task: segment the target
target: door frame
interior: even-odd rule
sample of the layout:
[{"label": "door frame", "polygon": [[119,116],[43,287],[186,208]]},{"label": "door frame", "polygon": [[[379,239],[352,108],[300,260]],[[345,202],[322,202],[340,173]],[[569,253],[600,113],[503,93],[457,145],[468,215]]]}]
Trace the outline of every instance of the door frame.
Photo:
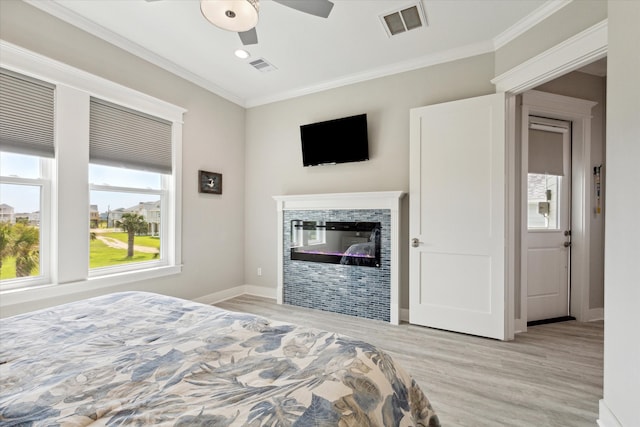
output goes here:
[{"label": "door frame", "polygon": [[521,136],[520,199],[521,215],[520,242],[520,318],[515,330],[525,332],[527,325],[528,296],[527,253],[528,244],[527,221],[527,205],[528,121],[529,115],[537,115],[571,122],[571,211],[570,224],[572,244],[570,262],[571,279],[569,283],[570,301],[570,314],[580,321],[588,320],[590,276],[589,262],[590,250],[591,166],[591,110],[597,103],[595,102],[532,90],[522,94]]},{"label": "door frame", "polygon": [[514,332],[526,331],[526,315],[524,319],[524,329],[522,312],[516,319],[516,303],[521,304],[521,298],[516,302],[516,235],[520,233],[516,228],[516,205],[519,201],[516,189],[516,160],[517,122],[521,119],[516,113],[516,96],[533,88],[607,56],[608,46],[608,21],[606,19],[596,24],[507,71],[491,80],[496,87],[496,92],[506,92],[506,170],[507,174],[506,185],[506,217],[506,267],[505,271],[506,287],[505,292],[507,316],[507,335],[512,337]]}]

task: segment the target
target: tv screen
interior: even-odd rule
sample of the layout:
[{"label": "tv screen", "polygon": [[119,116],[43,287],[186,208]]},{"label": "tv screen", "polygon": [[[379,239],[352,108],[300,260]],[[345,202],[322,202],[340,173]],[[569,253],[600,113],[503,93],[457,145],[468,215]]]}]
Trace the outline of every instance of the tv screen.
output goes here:
[{"label": "tv screen", "polygon": [[309,166],[363,161],[369,159],[368,147],[367,119],[365,114],[364,114],[300,126],[302,148],[303,166]]}]

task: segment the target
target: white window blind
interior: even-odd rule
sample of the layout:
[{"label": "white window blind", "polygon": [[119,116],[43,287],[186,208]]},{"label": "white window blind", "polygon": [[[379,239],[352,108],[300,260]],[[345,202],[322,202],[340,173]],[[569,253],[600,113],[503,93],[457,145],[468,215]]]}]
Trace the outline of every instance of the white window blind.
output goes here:
[{"label": "white window blind", "polygon": [[46,157],[54,157],[54,85],[4,69],[0,67],[0,149],[4,151]]},{"label": "white window blind", "polygon": [[90,162],[111,166],[143,170],[167,174],[172,173],[172,141],[171,122],[134,110],[92,97],[90,103]]}]

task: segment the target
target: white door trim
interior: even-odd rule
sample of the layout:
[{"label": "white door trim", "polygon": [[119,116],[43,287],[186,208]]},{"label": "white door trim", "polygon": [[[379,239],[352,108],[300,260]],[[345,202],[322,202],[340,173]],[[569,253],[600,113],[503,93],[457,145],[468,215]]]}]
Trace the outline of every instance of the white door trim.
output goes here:
[{"label": "white door trim", "polygon": [[[506,107],[507,111],[506,138],[507,186],[506,190],[507,198],[506,204],[507,218],[512,218],[516,204],[521,202],[515,198],[515,187],[509,184],[515,182],[516,176],[514,148],[516,143],[515,124],[515,96],[525,91],[533,88],[545,82],[556,78],[606,56],[608,48],[608,23],[606,19],[529,60],[494,78],[491,82],[496,85],[496,91],[507,93]],[[507,248],[506,267],[507,293],[515,297],[515,257],[511,255],[515,250],[515,233],[519,233],[512,221],[507,220],[507,231],[506,242]],[[508,317],[514,321],[508,321],[508,328],[520,332],[526,330],[526,316],[522,321],[522,312],[520,318]],[[515,300],[511,297],[507,314],[515,314]]]}]

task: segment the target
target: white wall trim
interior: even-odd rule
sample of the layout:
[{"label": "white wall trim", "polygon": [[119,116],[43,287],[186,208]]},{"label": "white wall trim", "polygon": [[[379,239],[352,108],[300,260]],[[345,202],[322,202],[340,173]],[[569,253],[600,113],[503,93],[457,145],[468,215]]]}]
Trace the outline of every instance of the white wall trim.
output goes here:
[{"label": "white wall trim", "polygon": [[587,321],[591,322],[592,321],[599,321],[604,320],[604,308],[594,308],[588,310],[587,319]]},{"label": "white wall trim", "polygon": [[548,1],[528,15],[523,18],[497,36],[493,39],[494,49],[497,50],[532,28],[544,20],[557,12],[572,2],[574,0],[557,0],[555,1]]},{"label": "white wall trim", "polygon": [[599,427],[623,427],[621,423],[618,420],[613,413],[606,404],[605,399],[601,399],[599,402],[599,417],[597,423]]},{"label": "white wall trim", "polygon": [[388,76],[471,57],[487,53],[493,52],[493,46],[492,42],[479,42],[457,48],[431,54],[406,61],[358,73],[306,87],[287,91],[271,96],[248,99],[245,103],[246,108],[254,107],[307,95]]},{"label": "white wall trim", "polygon": [[252,285],[247,285],[245,284],[209,294],[194,299],[193,301],[205,304],[211,305],[244,295],[252,295],[272,299],[276,299],[276,289]]},{"label": "white wall trim", "polygon": [[277,258],[278,262],[277,269],[277,304],[283,304],[284,280],[283,262],[284,256],[283,219],[285,210],[314,210],[337,209],[343,210],[372,209],[389,209],[391,213],[390,250],[391,255],[390,264],[390,323],[398,325],[400,321],[400,298],[399,294],[400,280],[400,252],[399,241],[400,219],[400,203],[405,194],[401,191],[388,191],[384,192],[333,193],[329,194],[293,195],[273,196],[277,204]]},{"label": "white wall trim", "polygon": [[53,1],[24,0],[28,4],[65,22],[91,34],[211,92],[242,107],[249,108],[306,95],[382,77],[492,52],[508,43],[567,5],[574,0],[564,0],[548,1],[537,9],[491,40],[482,41],[457,48],[431,54],[402,62],[306,87],[287,91],[269,97],[243,99],[206,78],[201,76],[102,26]]},{"label": "white wall trim", "polygon": [[8,309],[13,307],[38,301],[42,301],[51,298],[66,296],[99,290],[105,290],[129,283],[152,279],[181,273],[182,266],[165,266],[163,267],[153,268],[104,276],[78,281],[72,283],[56,284],[52,284],[7,290],[0,291],[0,309]]},{"label": "white wall trim", "polygon": [[504,92],[519,93],[540,85],[555,78],[577,69],[589,63],[606,56],[608,44],[608,23],[606,19],[600,22],[557,45],[492,79],[491,82],[496,85],[497,92]]}]

